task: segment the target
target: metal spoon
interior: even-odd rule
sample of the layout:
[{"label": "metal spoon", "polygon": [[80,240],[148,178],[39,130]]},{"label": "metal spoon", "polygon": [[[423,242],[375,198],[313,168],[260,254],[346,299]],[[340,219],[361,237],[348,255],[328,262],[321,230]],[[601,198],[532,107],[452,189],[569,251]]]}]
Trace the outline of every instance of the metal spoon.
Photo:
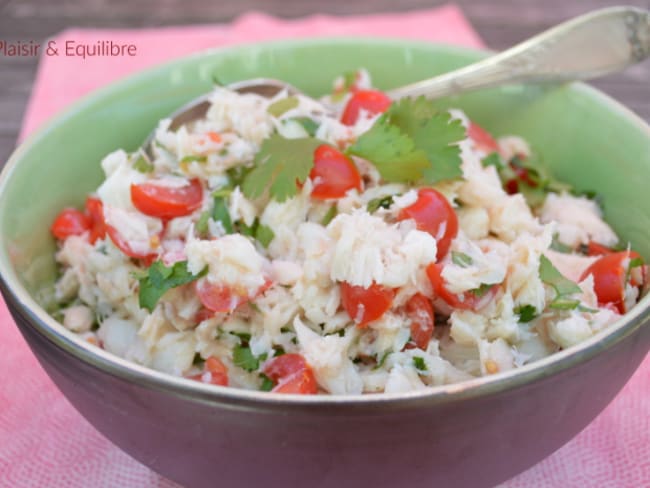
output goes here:
[{"label": "metal spoon", "polygon": [[[565,22],[525,41],[505,51],[478,62],[442,75],[388,91],[387,95],[393,99],[423,95],[429,98],[439,98],[481,88],[512,83],[537,83],[560,82],[590,79],[621,70],[650,56],[650,11],[632,7],[614,7],[595,11]],[[291,94],[301,93],[298,89],[287,83],[273,79],[260,78],[231,83],[227,88],[240,93],[254,93],[270,98],[285,89]],[[204,117],[209,107],[208,95],[203,95],[171,114],[171,130]],[[155,132],[145,140],[144,149],[147,157],[152,158],[151,146]]]}]

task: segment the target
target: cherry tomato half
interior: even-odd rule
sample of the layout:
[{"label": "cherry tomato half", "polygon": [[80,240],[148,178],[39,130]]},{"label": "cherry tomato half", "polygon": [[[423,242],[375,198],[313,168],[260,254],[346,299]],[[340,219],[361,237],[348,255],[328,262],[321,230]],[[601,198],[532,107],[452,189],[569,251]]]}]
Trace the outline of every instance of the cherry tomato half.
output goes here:
[{"label": "cherry tomato half", "polygon": [[[204,372],[200,374],[190,376],[189,378],[194,380],[222,386],[228,386],[229,382],[228,375],[228,370],[221,360],[211,355],[206,361],[204,365]],[[210,373],[207,376],[206,373]]]},{"label": "cherry tomato half", "polygon": [[613,253],[614,251],[611,249],[594,241],[590,241],[587,246],[587,256],[600,256]]},{"label": "cherry tomato half", "polygon": [[423,350],[426,350],[431,339],[434,328],[434,311],[430,300],[422,294],[415,294],[406,304],[406,312],[408,317],[411,322],[410,328],[411,338],[417,347]]},{"label": "cherry tomato half", "polygon": [[361,189],[361,177],[356,167],[351,159],[338,150],[328,145],[324,144],[316,149],[314,153],[314,165],[309,175],[314,184],[311,196],[316,199],[325,199],[340,198],[344,196],[348,190],[355,188],[360,191]]},{"label": "cherry tomato half", "polygon": [[190,180],[189,184],[181,187],[170,187],[151,183],[131,184],[131,198],[134,205],[138,210],[146,215],[162,218],[173,218],[188,215],[201,206],[203,195],[203,190],[199,179],[195,179]]},{"label": "cherry tomato half", "polygon": [[116,228],[107,224],[105,225],[106,231],[112,242],[126,255],[132,258],[145,260],[146,264],[150,264],[159,255],[155,252],[142,253],[134,251],[127,241],[121,236]]},{"label": "cherry tomato half", "polygon": [[625,296],[626,279],[631,277],[628,271],[628,266],[629,260],[641,257],[636,252],[630,251],[622,251],[603,255],[599,258],[586,269],[581,277],[580,282],[592,274],[594,282],[594,288],[598,301],[599,305],[603,305],[612,304],[622,314],[626,313]]},{"label": "cherry tomato half", "polygon": [[366,288],[352,285],[346,282],[341,282],[341,299],[343,307],[360,329],[366,327],[368,323],[378,319],[390,308],[395,294],[394,290],[374,283],[370,287]]},{"label": "cherry tomato half", "polygon": [[271,392],[290,394],[316,394],[318,391],[317,383],[312,369],[308,364],[303,356],[299,354],[284,354],[274,358],[264,367],[264,374],[277,384],[271,391]]},{"label": "cherry tomato half", "polygon": [[341,118],[341,122],[346,125],[354,125],[358,119],[362,109],[372,115],[382,113],[386,111],[392,103],[390,98],[385,94],[378,90],[367,89],[369,90],[358,90],[353,93],[346,105]]},{"label": "cherry tomato half", "polygon": [[72,208],[67,208],[60,212],[54,221],[50,229],[52,234],[59,240],[63,240],[70,236],[82,234],[90,229],[91,223],[89,217],[79,210]]},{"label": "cherry tomato half", "polygon": [[106,234],[106,226],[103,211],[103,203],[98,198],[89,196],[86,200],[86,212],[89,218],[91,225],[90,230],[89,241],[92,245],[99,239],[105,238]]},{"label": "cherry tomato half", "polygon": [[272,285],[272,281],[268,280],[257,291],[253,296],[249,296],[247,291],[243,290],[236,290],[226,285],[213,283],[209,282],[205,277],[195,282],[195,289],[200,300],[204,307],[210,311],[223,313],[232,311],[251,300],[256,296],[262,293]]},{"label": "cherry tomato half", "polygon": [[443,265],[439,263],[433,263],[426,268],[427,275],[432,285],[435,295],[446,303],[451,307],[466,310],[478,310],[488,303],[497,293],[499,285],[495,284],[484,292],[480,296],[470,291],[457,294],[450,292],[446,287],[444,279],[441,274]]},{"label": "cherry tomato half", "polygon": [[499,147],[497,142],[489,132],[474,122],[470,121],[467,131],[467,136],[475,143],[476,148],[487,154],[495,152],[499,152]]},{"label": "cherry tomato half", "polygon": [[436,239],[437,245],[437,260],[442,259],[447,253],[452,241],[456,236],[458,232],[458,219],[454,210],[444,195],[431,188],[423,188],[418,191],[418,198],[415,203],[401,210],[398,216],[398,220],[413,219],[416,223],[418,229],[429,233]]}]

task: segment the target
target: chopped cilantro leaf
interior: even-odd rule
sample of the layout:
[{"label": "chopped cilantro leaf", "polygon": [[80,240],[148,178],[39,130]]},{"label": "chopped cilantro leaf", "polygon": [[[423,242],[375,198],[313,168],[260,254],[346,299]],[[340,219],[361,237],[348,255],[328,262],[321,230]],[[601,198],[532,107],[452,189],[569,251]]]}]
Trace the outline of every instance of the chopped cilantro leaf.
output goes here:
[{"label": "chopped cilantro leaf", "polygon": [[209,230],[208,221],[211,215],[211,212],[206,210],[206,211],[202,212],[196,224],[195,223],[195,228],[199,236],[206,236]]},{"label": "chopped cilantro leaf", "polygon": [[215,197],[212,212],[212,219],[217,222],[220,222],[224,230],[228,234],[233,234],[233,227],[227,205],[223,197]]},{"label": "chopped cilantro leaf", "polygon": [[413,362],[416,368],[417,369],[421,371],[427,371],[427,367],[423,357],[418,356],[414,356],[413,358]]},{"label": "chopped cilantro leaf", "polygon": [[297,122],[305,129],[309,136],[314,137],[319,127],[318,123],[312,119],[308,117],[298,117],[289,119]]},{"label": "chopped cilantro leaf", "polygon": [[239,338],[242,344],[247,345],[251,338],[251,334],[246,332],[242,332],[230,331],[229,333]]},{"label": "chopped cilantro leaf", "polygon": [[492,287],[494,285],[490,284],[487,284],[483,283],[477,288],[468,291],[471,293],[475,296],[479,298],[484,296]]},{"label": "chopped cilantro leaf", "polygon": [[290,110],[297,107],[299,104],[298,98],[294,96],[290,96],[279,100],[268,106],[267,111],[268,113],[277,118],[278,117]]},{"label": "chopped cilantro leaf", "polygon": [[274,386],[274,383],[269,377],[262,373],[260,373],[260,377],[262,381],[261,385],[260,386],[260,391],[271,391]]},{"label": "chopped cilantro leaf", "polygon": [[393,202],[393,198],[392,194],[387,196],[381,197],[370,200],[367,205],[367,209],[368,213],[372,213],[376,212],[380,208],[389,209]]},{"label": "chopped cilantro leaf", "polygon": [[631,259],[628,266],[629,269],[633,269],[633,268],[642,266],[644,265],[644,261],[643,258],[639,257],[637,257],[632,259]]},{"label": "chopped cilantro leaf", "polygon": [[471,257],[464,253],[456,251],[451,251],[452,262],[456,265],[465,268],[472,265],[473,261]]},{"label": "chopped cilantro leaf", "polygon": [[504,168],[504,166],[498,153],[496,152],[492,152],[481,160],[482,167],[495,166],[498,171]]},{"label": "chopped cilantro leaf", "polygon": [[258,218],[256,218],[251,226],[247,226],[243,221],[238,221],[236,225],[238,231],[242,234],[255,239],[265,248],[267,248],[271,241],[274,239],[275,235],[271,228],[260,223]]},{"label": "chopped cilantro leaf", "polygon": [[143,275],[138,278],[139,282],[139,306],[153,312],[158,301],[169,289],[174,288],[193,281],[203,276],[207,273],[207,267],[197,275],[191,274],[187,268],[187,261],[176,262],[170,267],[165,266],[163,262],[159,260],[153,263]]},{"label": "chopped cilantro leaf", "polygon": [[254,356],[251,351],[250,347],[246,347],[238,345],[236,345],[233,350],[233,363],[237,366],[249,372],[257,370],[259,367],[259,359]]},{"label": "chopped cilantro leaf", "polygon": [[274,239],[275,235],[271,228],[267,226],[262,224],[258,224],[255,234],[255,237],[260,243],[266,249],[273,239]]},{"label": "chopped cilantro leaf", "polygon": [[196,162],[203,163],[207,162],[207,156],[192,155],[188,155],[188,156],[183,157],[180,162],[182,164],[186,164],[192,162]]},{"label": "chopped cilantro leaf", "polygon": [[390,124],[386,113],[374,123],[371,129],[361,135],[353,145],[347,149],[349,153],[371,161],[375,166],[384,180],[394,182],[408,182],[420,180],[429,165],[426,155],[423,151],[416,149],[413,139],[404,133],[397,127]]},{"label": "chopped cilantro leaf", "polygon": [[587,307],[581,304],[580,303],[577,307],[578,310],[582,312],[593,313],[597,313],[600,311],[597,309],[593,309],[589,307]]},{"label": "chopped cilantro leaf", "polygon": [[386,349],[377,363],[377,364],[373,369],[377,370],[378,369],[382,368],[385,362],[388,357],[392,352],[391,350],[387,350]]},{"label": "chopped cilantro leaf", "polygon": [[255,157],[255,167],[245,178],[242,185],[242,190],[245,196],[252,199],[261,197],[268,188],[271,197],[281,202],[297,194],[298,188],[297,183],[304,183],[310,172],[314,163],[313,155],[316,148],[324,143],[317,139],[309,137],[305,138],[287,139],[277,134],[273,134],[263,142],[260,150]]},{"label": "chopped cilantro leaf", "polygon": [[133,165],[134,169],[142,173],[151,173],[154,169],[154,165],[150,162],[142,155],[140,155]]},{"label": "chopped cilantro leaf", "polygon": [[338,212],[337,207],[336,205],[332,205],[328,210],[327,212],[321,221],[321,225],[326,226],[332,221],[337,214]]},{"label": "chopped cilantro leaf", "polygon": [[540,279],[546,284],[554,288],[558,299],[574,293],[580,293],[581,289],[577,284],[563,276],[545,255],[540,255],[539,273]]},{"label": "chopped cilantro leaf", "polygon": [[555,251],[563,253],[570,253],[574,250],[571,247],[563,243],[559,240],[559,235],[557,232],[553,234],[552,244],[551,242],[550,248]]},{"label": "chopped cilantro leaf", "polygon": [[521,306],[514,309],[515,314],[519,315],[519,322],[526,323],[531,321],[536,318],[537,314],[536,308],[533,305],[528,304]]},{"label": "chopped cilantro leaf", "polygon": [[446,112],[438,112],[433,103],[420,96],[417,100],[403,99],[392,104],[388,111],[377,120],[370,130],[360,136],[348,151],[372,162],[386,181],[401,182],[424,180],[429,183],[456,178],[462,175],[460,167],[460,149],[454,144],[465,137],[465,132],[459,120],[452,120],[451,115]]},{"label": "chopped cilantro leaf", "polygon": [[560,310],[572,310],[577,308],[580,304],[580,300],[576,299],[571,299],[563,297],[557,297],[549,304],[549,308]]}]

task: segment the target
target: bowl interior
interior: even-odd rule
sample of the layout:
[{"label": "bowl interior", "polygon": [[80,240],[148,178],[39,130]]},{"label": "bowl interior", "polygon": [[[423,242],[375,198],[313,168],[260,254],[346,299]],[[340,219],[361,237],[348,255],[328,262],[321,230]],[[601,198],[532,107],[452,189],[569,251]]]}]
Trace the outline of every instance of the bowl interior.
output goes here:
[{"label": "bowl interior", "polygon": [[[89,96],[55,119],[21,146],[12,157],[0,185],[0,260],[41,304],[47,305],[49,287],[56,275],[53,254],[55,247],[48,227],[60,209],[66,206],[81,206],[86,194],[96,188],[103,178],[99,162],[104,155],[118,148],[134,151],[159,120],[190,99],[209,90],[215,78],[224,83],[261,76],[287,80],[311,95],[317,96],[327,92],[333,79],[342,72],[360,67],[368,68],[377,87],[388,88],[415,81],[462,66],[482,57],[482,53],[452,47],[411,42],[383,40],[325,39],[310,41],[290,41],[211,51],[170,63],[112,85]],[[650,257],[650,201],[646,185],[650,178],[650,131],[638,118],[606,97],[582,84],[556,87],[511,86],[440,100],[439,105],[463,108],[471,118],[498,135],[519,134],[526,138],[547,162],[557,176],[583,190],[595,190],[603,197],[606,217],[620,236],[646,257]]]}]

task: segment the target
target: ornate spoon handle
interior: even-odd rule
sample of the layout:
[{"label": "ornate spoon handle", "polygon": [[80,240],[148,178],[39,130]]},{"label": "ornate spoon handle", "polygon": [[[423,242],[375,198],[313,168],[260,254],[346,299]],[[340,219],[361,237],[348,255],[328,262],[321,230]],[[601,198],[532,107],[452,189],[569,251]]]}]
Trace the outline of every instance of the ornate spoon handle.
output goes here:
[{"label": "ornate spoon handle", "polygon": [[561,24],[505,51],[463,68],[426,80],[389,91],[389,96],[394,99],[423,95],[429,98],[436,98],[500,84],[524,82],[556,82],[591,79],[612,72],[619,71],[627,66],[641,61],[650,56],[650,11],[631,7],[613,7],[592,12]]}]

